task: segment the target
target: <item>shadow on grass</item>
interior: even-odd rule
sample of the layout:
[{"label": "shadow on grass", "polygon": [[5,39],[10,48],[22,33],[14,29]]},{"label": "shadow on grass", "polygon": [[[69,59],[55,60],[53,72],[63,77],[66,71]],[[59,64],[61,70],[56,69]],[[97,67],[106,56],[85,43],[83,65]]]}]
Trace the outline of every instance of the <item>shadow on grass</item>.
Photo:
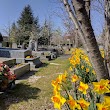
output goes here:
[{"label": "shadow on grass", "polygon": [[10,105],[22,102],[23,101],[28,101],[30,99],[37,99],[39,97],[38,94],[39,93],[42,91],[38,88],[32,87],[29,86],[31,85],[26,85],[22,83],[18,84],[16,86],[13,90],[0,94],[0,110],[8,110]]},{"label": "shadow on grass", "polygon": [[48,65],[48,63],[42,63],[41,69],[43,67],[47,67]]}]

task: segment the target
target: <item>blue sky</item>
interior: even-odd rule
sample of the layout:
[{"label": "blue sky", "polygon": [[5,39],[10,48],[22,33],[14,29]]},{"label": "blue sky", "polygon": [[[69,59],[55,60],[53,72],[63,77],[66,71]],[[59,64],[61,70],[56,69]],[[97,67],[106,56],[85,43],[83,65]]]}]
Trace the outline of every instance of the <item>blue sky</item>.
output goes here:
[{"label": "blue sky", "polygon": [[[19,17],[20,17],[20,13],[21,13],[24,7],[25,6],[29,4],[29,6],[30,4],[34,14],[34,16],[38,16],[39,18],[40,24],[43,24],[44,20],[49,18],[50,15],[51,17],[51,21],[52,21],[54,26],[56,27],[54,28],[61,27],[64,31],[63,24],[60,18],[54,15],[53,12],[60,10],[59,11],[61,10],[59,9],[58,8],[57,4],[52,2],[54,0],[0,0],[0,33],[1,31],[4,35],[5,34],[3,30],[7,27],[13,22],[16,22]],[[104,17],[95,11],[92,11],[92,22],[95,34],[98,35],[102,32],[103,18]]]}]

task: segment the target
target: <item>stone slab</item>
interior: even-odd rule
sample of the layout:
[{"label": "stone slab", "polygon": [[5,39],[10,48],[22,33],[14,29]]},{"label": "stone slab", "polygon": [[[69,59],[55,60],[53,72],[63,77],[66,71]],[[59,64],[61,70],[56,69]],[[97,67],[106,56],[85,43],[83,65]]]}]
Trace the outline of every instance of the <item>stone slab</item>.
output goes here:
[{"label": "stone slab", "polygon": [[30,64],[28,63],[24,63],[24,64],[18,67],[12,68],[11,70],[15,75],[16,73],[16,77],[17,79],[24,74],[25,74],[30,71]]},{"label": "stone slab", "polygon": [[26,56],[30,56],[32,54],[31,50],[22,50],[9,48],[0,48],[0,57],[14,58],[25,58]]}]

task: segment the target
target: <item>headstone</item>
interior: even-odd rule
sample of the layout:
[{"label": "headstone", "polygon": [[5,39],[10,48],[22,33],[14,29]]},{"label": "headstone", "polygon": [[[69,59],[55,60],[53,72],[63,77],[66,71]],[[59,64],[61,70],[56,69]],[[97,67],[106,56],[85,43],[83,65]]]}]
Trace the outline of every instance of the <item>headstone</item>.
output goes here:
[{"label": "headstone", "polygon": [[12,43],[12,48],[17,48],[17,44],[16,43]]}]

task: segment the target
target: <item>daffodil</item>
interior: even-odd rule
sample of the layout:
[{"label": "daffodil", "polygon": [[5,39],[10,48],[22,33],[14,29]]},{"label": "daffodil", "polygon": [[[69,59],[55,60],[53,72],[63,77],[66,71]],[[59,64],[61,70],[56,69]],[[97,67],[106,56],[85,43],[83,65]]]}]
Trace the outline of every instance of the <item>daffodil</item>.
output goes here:
[{"label": "daffodil", "polygon": [[72,78],[72,82],[75,82],[79,80],[79,77],[77,75],[73,75]]},{"label": "daffodil", "polygon": [[105,103],[98,103],[96,104],[98,109],[99,110],[110,110],[110,104],[108,105]]},{"label": "daffodil", "polygon": [[102,94],[110,92],[110,89],[109,91],[108,86],[109,80],[107,80],[101,79],[100,82],[93,82],[94,87],[93,91],[99,94]]},{"label": "daffodil", "polygon": [[81,69],[84,69],[84,65],[83,66],[82,64]]},{"label": "daffodil", "polygon": [[61,90],[61,87],[59,78],[55,79],[57,80],[52,80],[51,84],[54,88],[54,90],[58,90],[56,91]]},{"label": "daffodil", "polygon": [[105,104],[110,106],[110,96],[104,96],[104,102]]},{"label": "daffodil", "polygon": [[89,59],[87,55],[85,55],[85,59],[83,59],[87,62],[89,62]]},{"label": "daffodil", "polygon": [[73,71],[73,69],[70,65],[69,70],[72,71]]},{"label": "daffodil", "polygon": [[89,68],[86,68],[86,72],[88,73],[90,71]]},{"label": "daffodil", "polygon": [[76,101],[75,101],[71,95],[69,95],[69,100],[67,100],[67,104],[68,103],[71,110],[75,110],[76,107],[77,109],[78,105]]},{"label": "daffodil", "polygon": [[80,106],[81,107],[77,109],[85,110],[88,110],[88,108],[90,104],[90,103],[86,101],[82,98],[78,100],[77,101],[77,102]]},{"label": "daffodil", "polygon": [[80,82],[80,84],[78,90],[82,92],[84,94],[88,93],[86,92],[88,88],[88,85],[83,83],[84,82]]},{"label": "daffodil", "polygon": [[98,110],[110,110],[110,97],[108,96],[104,96],[104,101],[102,103],[98,103],[96,104],[98,108]]},{"label": "daffodil", "polygon": [[67,77],[67,73],[68,74],[66,70],[64,73],[64,74],[61,75],[62,79],[61,80],[65,82]]},{"label": "daffodil", "polygon": [[64,73],[58,76],[57,80],[59,84],[62,84],[62,82],[65,82],[67,77],[67,71],[64,72]]},{"label": "daffodil", "polygon": [[60,93],[61,92],[57,89],[53,89],[53,95],[56,96],[54,95],[59,95]]},{"label": "daffodil", "polygon": [[54,108],[56,108],[60,110],[62,105],[66,102],[66,99],[64,98],[59,94],[60,95],[56,95],[51,98],[51,99],[54,104]]}]

